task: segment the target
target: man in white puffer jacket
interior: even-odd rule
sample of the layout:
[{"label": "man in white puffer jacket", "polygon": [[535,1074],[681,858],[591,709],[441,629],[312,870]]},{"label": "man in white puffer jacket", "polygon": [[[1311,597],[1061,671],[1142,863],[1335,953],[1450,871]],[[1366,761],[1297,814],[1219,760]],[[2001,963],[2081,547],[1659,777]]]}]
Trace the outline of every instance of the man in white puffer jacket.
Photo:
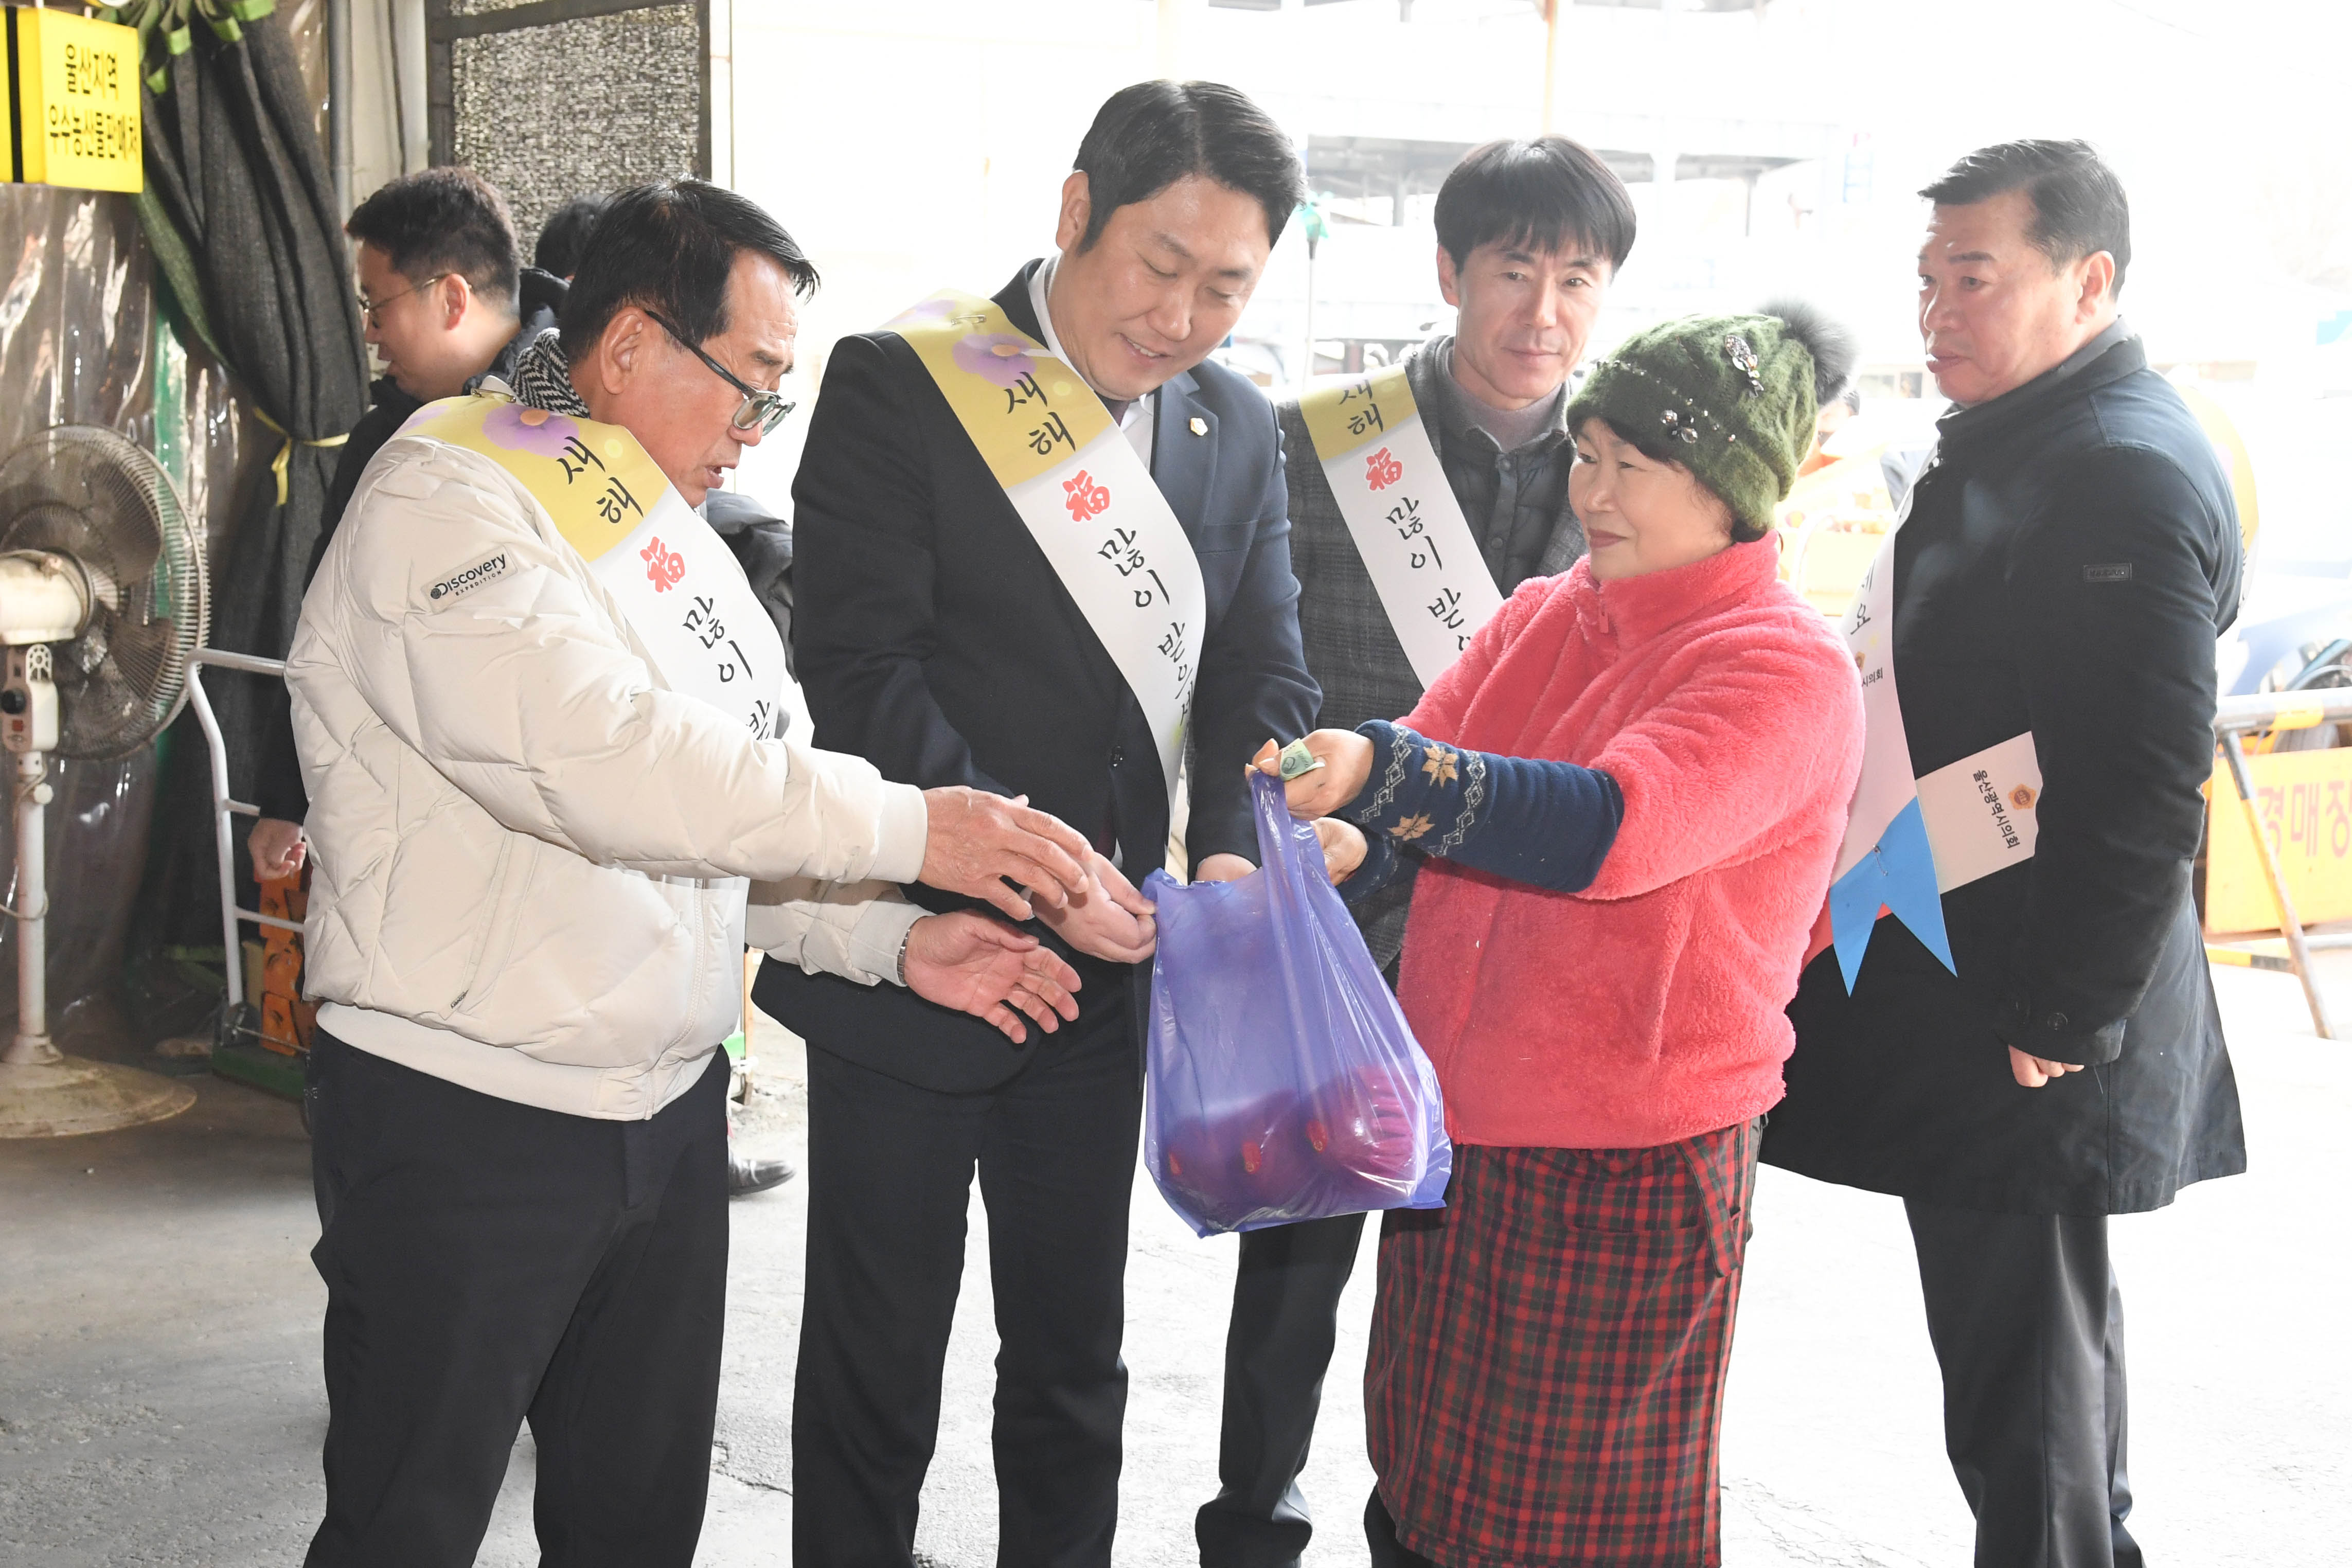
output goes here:
[{"label": "man in white puffer jacket", "polygon": [[917,880],[988,899],[1018,920],[1087,889],[1086,840],[1051,817],[989,794],[888,784],[866,762],[772,738],[785,674],[780,641],[725,547],[691,510],[790,408],[770,389],[791,366],[799,295],[816,277],[790,237],[753,203],[696,180],[622,192],[601,223],[562,329],[521,356],[514,387],[428,405],[372,462],[308,594],[288,671],[317,867],[306,929],[309,986],[322,1005],[310,1092],[322,1236],[313,1257],[326,1283],[327,1508],[309,1563],[470,1564],[524,1417],[538,1441],[538,1525],[545,1564],[689,1564],[700,1528],[716,1397],[726,1266],[725,1037],[738,1024],[748,886],[761,881],[752,940],[787,958],[866,983],[897,982],[1021,1034],[1075,1016],[1076,973],[1029,937],[981,915],[925,916],[891,886]]}]

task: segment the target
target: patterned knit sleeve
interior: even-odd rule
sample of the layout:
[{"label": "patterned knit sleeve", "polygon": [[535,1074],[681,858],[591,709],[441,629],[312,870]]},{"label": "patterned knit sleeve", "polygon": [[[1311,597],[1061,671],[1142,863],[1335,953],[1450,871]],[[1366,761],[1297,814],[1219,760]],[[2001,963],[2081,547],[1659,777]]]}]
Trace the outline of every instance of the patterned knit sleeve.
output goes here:
[{"label": "patterned knit sleeve", "polygon": [[1389,856],[1399,848],[1453,860],[1495,875],[1549,890],[1573,892],[1588,888],[1599,873],[1623,817],[1622,794],[1606,772],[1570,763],[1500,756],[1436,742],[1402,725],[1375,721],[1358,727],[1374,746],[1374,766],[1365,790],[1339,814],[1361,826],[1377,848],[1348,885],[1384,881]]},{"label": "patterned knit sleeve", "polygon": [[1337,884],[1337,889],[1344,904],[1353,907],[1392,882],[1404,860],[1395,840],[1380,832],[1368,830],[1366,834],[1366,853],[1362,861],[1346,881]]}]

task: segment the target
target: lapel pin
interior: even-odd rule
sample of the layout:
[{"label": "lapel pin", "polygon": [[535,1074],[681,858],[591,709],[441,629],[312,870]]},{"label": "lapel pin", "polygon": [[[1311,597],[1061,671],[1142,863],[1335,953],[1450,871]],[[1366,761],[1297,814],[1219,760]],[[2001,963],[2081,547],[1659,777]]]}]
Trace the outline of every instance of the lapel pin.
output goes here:
[{"label": "lapel pin", "polygon": [[1196,416],[1192,418],[1189,422],[1189,428],[1192,434],[1197,437],[1206,436],[1207,430],[1207,425],[1203,419]]}]

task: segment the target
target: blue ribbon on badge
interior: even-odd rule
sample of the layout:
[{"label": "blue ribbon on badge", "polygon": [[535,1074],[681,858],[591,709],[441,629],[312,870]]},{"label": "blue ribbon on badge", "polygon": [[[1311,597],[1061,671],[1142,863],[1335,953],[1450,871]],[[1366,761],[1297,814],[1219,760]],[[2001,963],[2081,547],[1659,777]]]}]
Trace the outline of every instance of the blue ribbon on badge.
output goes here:
[{"label": "blue ribbon on badge", "polygon": [[1882,906],[1910,929],[1947,969],[1957,974],[1944,919],[1935,864],[1919,803],[1915,796],[1889,824],[1877,845],[1832,885],[1828,897],[1833,945],[1847,991],[1851,994]]}]

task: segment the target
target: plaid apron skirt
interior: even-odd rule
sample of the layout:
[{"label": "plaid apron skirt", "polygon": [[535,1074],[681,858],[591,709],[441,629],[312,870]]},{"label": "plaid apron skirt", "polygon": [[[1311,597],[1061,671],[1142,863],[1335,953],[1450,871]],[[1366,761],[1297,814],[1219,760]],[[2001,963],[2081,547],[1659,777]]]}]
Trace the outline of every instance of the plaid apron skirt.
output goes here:
[{"label": "plaid apron skirt", "polygon": [[1366,1394],[1370,1456],[1401,1543],[1445,1568],[1603,1564],[1639,1568],[1712,1568],[1720,1563],[1717,1453],[1723,1378],[1729,1352],[1760,1133],[1748,1121],[1674,1144],[1629,1151],[1456,1146],[1446,1209],[1389,1212],[1382,1231]]}]

